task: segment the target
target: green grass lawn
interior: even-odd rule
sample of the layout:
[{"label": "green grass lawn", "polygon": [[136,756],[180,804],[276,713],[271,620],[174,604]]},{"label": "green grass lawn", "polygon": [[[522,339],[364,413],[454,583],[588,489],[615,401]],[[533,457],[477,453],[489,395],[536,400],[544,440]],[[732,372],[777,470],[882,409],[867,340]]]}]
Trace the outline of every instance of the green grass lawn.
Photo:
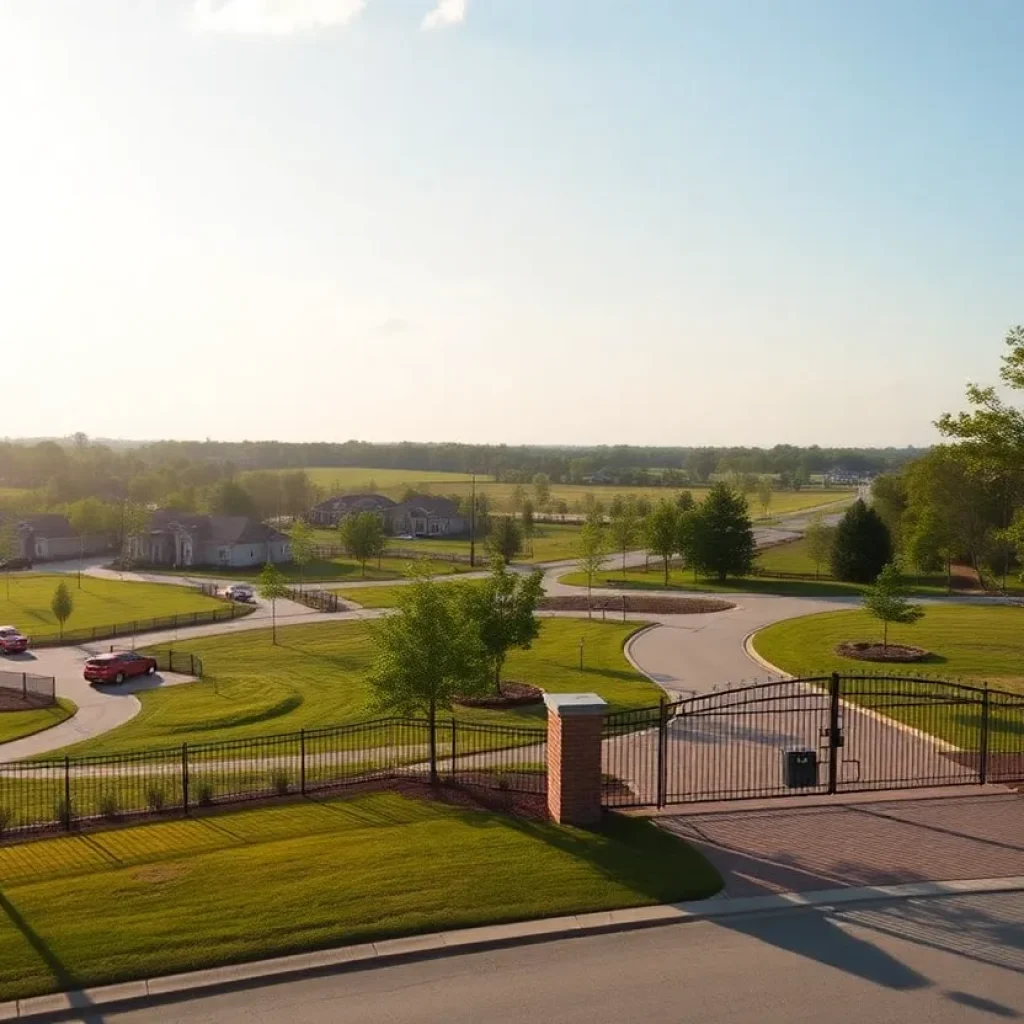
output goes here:
[{"label": "green grass lawn", "polygon": [[66,582],[74,602],[74,609],[64,628],[71,631],[158,617],[224,608],[224,602],[184,586],[131,582],[82,576],[79,590],[75,575],[41,574],[13,574],[8,578],[0,578],[0,624],[14,624],[32,639],[58,634],[58,624],[49,608],[54,591],[59,582]]},{"label": "green grass lawn", "polygon": [[[958,605],[927,605],[925,615],[917,624],[890,626],[889,641],[922,647],[934,653],[933,659],[919,665],[891,666],[898,674],[911,675],[916,671],[977,683],[986,682],[995,687],[1024,693],[1024,609],[1000,606],[968,606]],[[845,640],[881,640],[881,624],[860,609],[825,613],[786,620],[767,627],[754,636],[754,645],[759,654],[788,673],[798,675],[832,671],[847,672],[880,671],[886,667],[837,656],[835,646]]]},{"label": "green grass lawn", "polygon": [[826,562],[817,567],[809,554],[807,541],[803,538],[765,549],[758,554],[756,561],[758,567],[771,571],[794,572],[814,574],[817,570],[823,576],[830,576],[830,565]]},{"label": "green grass lawn", "polygon": [[[357,604],[365,608],[391,608],[396,606],[399,595],[408,588],[406,584],[393,584],[391,585],[364,587],[344,587],[334,588],[334,592],[343,599]],[[441,581],[462,587],[482,587],[486,581],[481,579],[458,580]]]},{"label": "green grass lawn", "polygon": [[[199,683],[138,694],[143,709],[136,718],[111,732],[68,748],[74,755],[118,753],[141,748],[241,739],[363,720],[371,715],[369,686],[366,680],[372,654],[369,622],[340,621],[278,628],[279,645],[272,645],[270,630],[254,630],[175,643],[174,651],[194,651],[203,657],[204,677]],[[506,679],[530,682],[550,691],[596,691],[612,704],[612,710],[656,704],[662,691],[628,664],[622,646],[639,624],[567,619],[543,619],[540,636],[531,650],[511,652],[503,674]],[[500,711],[458,708],[458,719],[470,722],[538,726],[545,721],[544,705]],[[584,671],[579,670],[579,641],[584,640]]]},{"label": "green grass lawn", "polygon": [[0,743],[5,743],[28,736],[59,724],[76,713],[78,705],[64,698],[58,698],[57,704],[47,708],[19,711],[0,712]]},{"label": "green grass lawn", "polygon": [[[306,566],[301,574],[303,582],[331,581],[390,580],[403,578],[409,574],[411,560],[404,558],[384,558],[378,563],[377,559],[367,562],[364,577],[362,564],[345,556],[329,559],[316,559]],[[261,566],[238,568],[205,567],[189,575],[223,579],[257,580],[262,570]],[[416,563],[434,575],[446,575],[470,571],[468,566],[424,558]],[[288,582],[297,584],[300,580],[299,569],[293,565],[278,565],[279,570]],[[146,567],[143,572],[180,576],[184,572],[180,569],[161,569]]]},{"label": "green grass lawn", "polygon": [[0,1000],[430,931],[708,897],[721,887],[719,875],[702,856],[645,820],[609,815],[599,830],[585,831],[379,792],[349,799],[306,801],[0,848]]}]

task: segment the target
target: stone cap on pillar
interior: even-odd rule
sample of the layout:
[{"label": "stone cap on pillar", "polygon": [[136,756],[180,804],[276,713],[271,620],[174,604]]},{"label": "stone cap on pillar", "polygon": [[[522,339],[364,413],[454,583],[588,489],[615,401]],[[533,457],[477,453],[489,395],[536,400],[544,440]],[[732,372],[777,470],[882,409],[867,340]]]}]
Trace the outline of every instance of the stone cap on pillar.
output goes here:
[{"label": "stone cap on pillar", "polygon": [[561,717],[591,715],[603,715],[607,710],[608,706],[606,701],[595,693],[545,693],[544,702],[548,709]]}]

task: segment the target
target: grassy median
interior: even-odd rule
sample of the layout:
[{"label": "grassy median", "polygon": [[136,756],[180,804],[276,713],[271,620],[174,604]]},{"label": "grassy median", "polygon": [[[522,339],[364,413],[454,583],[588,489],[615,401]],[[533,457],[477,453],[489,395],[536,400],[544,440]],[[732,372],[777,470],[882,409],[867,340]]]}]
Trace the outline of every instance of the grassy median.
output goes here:
[{"label": "grassy median", "polygon": [[0,712],[0,743],[5,743],[31,735],[59,724],[76,713],[78,705],[64,698],[59,698],[53,706],[22,711],[10,711]]},{"label": "grassy median", "polygon": [[645,820],[609,816],[600,830],[585,831],[384,793],[346,799],[310,801],[51,840],[0,849],[0,1001],[57,990],[127,980],[388,937],[524,919],[707,897],[719,889],[721,878],[702,856]]}]

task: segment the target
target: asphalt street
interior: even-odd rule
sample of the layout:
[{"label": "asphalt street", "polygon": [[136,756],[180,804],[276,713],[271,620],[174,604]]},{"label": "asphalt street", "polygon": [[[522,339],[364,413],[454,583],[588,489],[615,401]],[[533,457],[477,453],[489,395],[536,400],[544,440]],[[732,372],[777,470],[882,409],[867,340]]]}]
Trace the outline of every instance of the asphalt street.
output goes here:
[{"label": "asphalt street", "polygon": [[537,1024],[621,1024],[632,1021],[726,1024],[933,1024],[1020,1019],[1024,1014],[1024,893],[916,899],[859,905],[836,911],[794,910],[552,942],[332,975],[234,991],[125,1012],[82,1013],[77,1019],[115,1024],[268,1024],[291,1020],[305,1024]]}]

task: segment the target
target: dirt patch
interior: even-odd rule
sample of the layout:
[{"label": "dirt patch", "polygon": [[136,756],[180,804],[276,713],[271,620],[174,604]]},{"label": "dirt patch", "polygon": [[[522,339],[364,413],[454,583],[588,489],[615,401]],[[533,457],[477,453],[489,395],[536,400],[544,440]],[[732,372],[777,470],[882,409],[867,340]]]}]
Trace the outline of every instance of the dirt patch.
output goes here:
[{"label": "dirt patch", "polygon": [[662,614],[702,614],[729,610],[735,607],[734,603],[720,599],[708,598],[661,596],[651,596],[637,594],[595,595],[589,599],[584,595],[549,596],[539,599],[538,610],[555,611],[602,611]]},{"label": "dirt patch", "polygon": [[873,662],[908,663],[925,661],[933,655],[925,649],[908,645],[892,644],[885,646],[876,642],[844,642],[836,646],[836,653],[844,657]]},{"label": "dirt patch", "polygon": [[461,706],[491,709],[499,709],[540,704],[543,700],[543,691],[536,686],[526,683],[510,681],[503,681],[500,685],[500,694],[493,693],[481,696],[467,696],[454,698],[453,703]]},{"label": "dirt patch", "polygon": [[19,691],[0,689],[0,713],[7,712],[34,710],[55,706],[55,702],[50,697],[30,693],[23,696]]}]

